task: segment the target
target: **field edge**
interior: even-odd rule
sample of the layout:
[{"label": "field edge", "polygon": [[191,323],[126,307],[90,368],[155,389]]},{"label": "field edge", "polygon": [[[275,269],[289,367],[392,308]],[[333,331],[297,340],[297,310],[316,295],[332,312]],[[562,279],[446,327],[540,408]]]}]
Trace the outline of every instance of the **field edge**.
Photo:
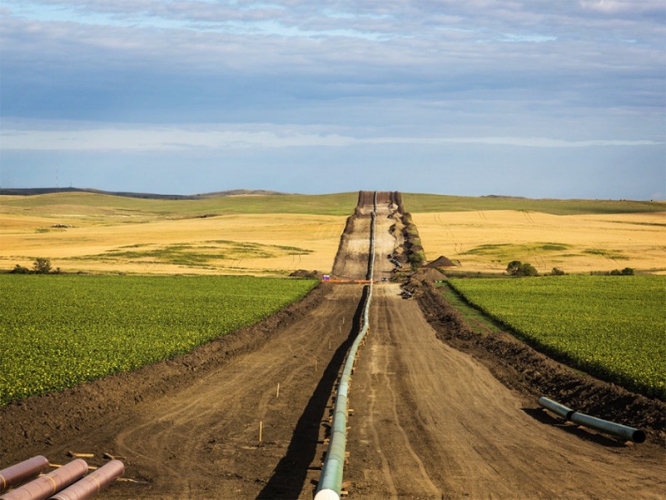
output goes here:
[{"label": "field edge", "polygon": [[126,412],[140,402],[155,400],[194,381],[203,373],[213,370],[242,354],[258,348],[266,342],[274,331],[289,326],[305,316],[322,302],[331,291],[330,286],[319,284],[300,300],[293,303],[277,313],[254,324],[229,333],[201,346],[186,354],[145,366],[130,372],[114,374],[53,393],[21,399],[0,407],[0,419],[3,423],[3,438],[0,442],[0,456],[4,463],[22,460],[33,454],[40,454],[42,449],[51,445],[56,439],[63,442],[75,436],[94,429],[103,421],[107,421]]},{"label": "field edge", "polygon": [[614,384],[602,381],[557,362],[505,332],[491,332],[483,336],[475,332],[455,307],[451,306],[442,294],[432,283],[421,280],[416,298],[427,320],[436,332],[439,339],[455,348],[471,355],[489,368],[495,377],[507,387],[520,392],[534,401],[540,396],[547,396],[584,413],[645,430],[650,441],[661,447],[666,447],[666,402],[629,391]]}]

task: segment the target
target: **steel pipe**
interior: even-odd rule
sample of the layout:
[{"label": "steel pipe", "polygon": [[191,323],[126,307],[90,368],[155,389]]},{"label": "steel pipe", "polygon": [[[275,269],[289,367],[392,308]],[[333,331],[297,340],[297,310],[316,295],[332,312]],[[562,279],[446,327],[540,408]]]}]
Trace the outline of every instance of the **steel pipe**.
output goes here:
[{"label": "steel pipe", "polygon": [[575,411],[550,399],[545,397],[540,397],[538,400],[538,404],[554,413],[568,421],[570,417]]},{"label": "steel pipe", "polygon": [[49,467],[49,462],[47,458],[43,456],[36,456],[9,467],[0,471],[0,493],[1,493],[30,479],[37,477]]},{"label": "steel pipe", "polygon": [[645,432],[639,429],[608,421],[578,412],[545,397],[540,397],[537,404],[570,421],[623,439],[639,443],[645,442],[646,438]]},{"label": "steel pipe", "polygon": [[87,474],[88,470],[88,465],[83,459],[77,459],[16,489],[10,491],[4,494],[0,499],[5,500],[45,500],[59,491],[73,483]]},{"label": "steel pipe", "polygon": [[118,478],[122,476],[124,472],[124,464],[118,460],[112,460],[106,464],[50,498],[50,500],[86,500],[92,497],[113,483]]},{"label": "steel pipe", "polygon": [[333,417],[328,448],[316,494],[314,500],[340,500],[345,459],[348,410],[348,394],[351,375],[359,346],[369,329],[369,311],[372,298],[375,257],[375,231],[377,200],[377,195],[375,191],[373,201],[373,210],[371,214],[370,243],[370,259],[368,275],[370,282],[368,286],[368,292],[364,306],[362,320],[362,328],[352,345],[348,353],[339,382],[333,412]]},{"label": "steel pipe", "polygon": [[599,431],[621,438],[625,440],[629,440],[637,443],[641,443],[645,442],[646,438],[645,432],[641,430],[587,415],[579,412],[574,412],[570,418],[571,421],[577,424],[592,428]]}]

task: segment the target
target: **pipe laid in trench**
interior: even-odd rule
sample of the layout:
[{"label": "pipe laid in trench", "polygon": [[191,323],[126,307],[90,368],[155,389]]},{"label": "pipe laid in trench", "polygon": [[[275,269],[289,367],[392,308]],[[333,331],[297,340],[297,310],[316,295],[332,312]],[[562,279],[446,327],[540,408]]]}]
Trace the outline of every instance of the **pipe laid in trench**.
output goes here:
[{"label": "pipe laid in trench", "polygon": [[0,500],[45,500],[59,491],[78,480],[87,474],[88,470],[88,464],[82,459],[77,459],[16,489],[10,491],[1,496]]},{"label": "pipe laid in trench", "polygon": [[86,500],[92,497],[110,485],[124,473],[124,466],[122,462],[118,460],[112,460],[106,464],[50,498],[50,500]]},{"label": "pipe laid in trench", "polygon": [[49,467],[49,462],[47,458],[40,455],[31,458],[9,467],[0,471],[0,493],[1,493],[26,481],[37,477]]},{"label": "pipe laid in trench", "polygon": [[368,293],[364,307],[362,328],[350,349],[340,378],[334,406],[330,437],[326,457],[314,500],[339,500],[341,494],[345,457],[348,408],[348,390],[354,363],[358,349],[369,328],[369,310],[372,298],[375,257],[375,231],[377,200],[377,195],[375,191],[373,201],[373,210],[371,214],[371,218],[368,278],[371,282],[368,286]]},{"label": "pipe laid in trench", "polygon": [[643,443],[646,439],[646,435],[644,431],[639,429],[608,421],[572,410],[569,408],[545,397],[540,397],[537,404],[570,421],[611,435],[620,438],[638,443]]}]

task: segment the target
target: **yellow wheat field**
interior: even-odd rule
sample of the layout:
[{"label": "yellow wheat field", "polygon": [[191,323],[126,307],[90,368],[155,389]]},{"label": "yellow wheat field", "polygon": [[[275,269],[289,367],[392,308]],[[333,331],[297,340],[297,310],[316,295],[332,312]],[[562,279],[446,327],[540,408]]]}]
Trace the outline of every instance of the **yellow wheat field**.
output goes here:
[{"label": "yellow wheat field", "polygon": [[666,212],[630,214],[578,215],[559,216],[529,211],[477,211],[469,212],[425,213],[413,214],[428,259],[433,260],[441,254],[460,264],[459,270],[490,272],[503,272],[511,260],[529,262],[542,273],[550,272],[554,266],[572,274],[628,268],[662,274],[666,273]]},{"label": "yellow wheat field", "polygon": [[[325,273],[331,270],[346,217],[298,214],[248,214],[174,219],[172,214],[162,216],[125,209],[62,204],[51,208],[48,214],[35,210],[0,207],[0,269],[9,270],[18,264],[29,268],[36,257],[50,257],[53,266],[65,272],[98,272],[212,274],[257,274],[284,275],[298,269],[315,270]],[[442,254],[459,263],[461,271],[503,272],[511,260],[529,262],[543,274],[556,267],[570,273],[605,271],[630,267],[640,271],[666,274],[666,212],[656,213],[557,216],[536,212],[506,210],[427,213],[413,213],[428,259],[433,260]]]},{"label": "yellow wheat field", "polygon": [[[110,221],[96,215],[95,219],[75,213],[61,213],[57,218],[10,214],[0,214],[0,268],[11,269],[17,264],[30,268],[35,257],[49,257],[54,268],[59,267],[64,272],[192,273],[199,274],[260,274],[283,275],[298,269],[316,270],[330,273],[346,217],[295,214],[233,215],[175,220],[159,220],[141,223],[119,223],[116,214]],[[52,227],[56,225],[72,227]]]}]

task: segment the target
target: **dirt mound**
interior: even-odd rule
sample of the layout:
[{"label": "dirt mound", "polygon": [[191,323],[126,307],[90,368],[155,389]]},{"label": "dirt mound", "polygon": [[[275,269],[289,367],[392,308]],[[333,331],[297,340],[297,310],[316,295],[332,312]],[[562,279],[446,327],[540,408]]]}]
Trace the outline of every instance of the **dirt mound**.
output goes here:
[{"label": "dirt mound", "polygon": [[291,277],[305,278],[312,279],[320,279],[322,275],[321,274],[318,270],[311,271],[300,269],[299,269],[288,275]]},{"label": "dirt mound", "polygon": [[444,279],[445,277],[442,273],[433,268],[421,268],[413,274],[410,278],[410,282],[416,281],[419,282],[433,282]]},{"label": "dirt mound", "polygon": [[451,307],[433,285],[424,282],[419,294],[415,295],[426,317],[441,339],[462,351],[470,354],[484,363],[499,380],[507,386],[536,397],[546,396],[574,409],[590,415],[645,430],[651,441],[666,447],[666,403],[628,391],[614,384],[602,381],[580,372],[576,372],[539,352],[505,332],[498,332],[482,336],[472,331],[455,309]]},{"label": "dirt mound", "polygon": [[424,267],[433,268],[454,267],[457,265],[445,256],[440,256],[440,257],[433,261],[425,265]]}]

